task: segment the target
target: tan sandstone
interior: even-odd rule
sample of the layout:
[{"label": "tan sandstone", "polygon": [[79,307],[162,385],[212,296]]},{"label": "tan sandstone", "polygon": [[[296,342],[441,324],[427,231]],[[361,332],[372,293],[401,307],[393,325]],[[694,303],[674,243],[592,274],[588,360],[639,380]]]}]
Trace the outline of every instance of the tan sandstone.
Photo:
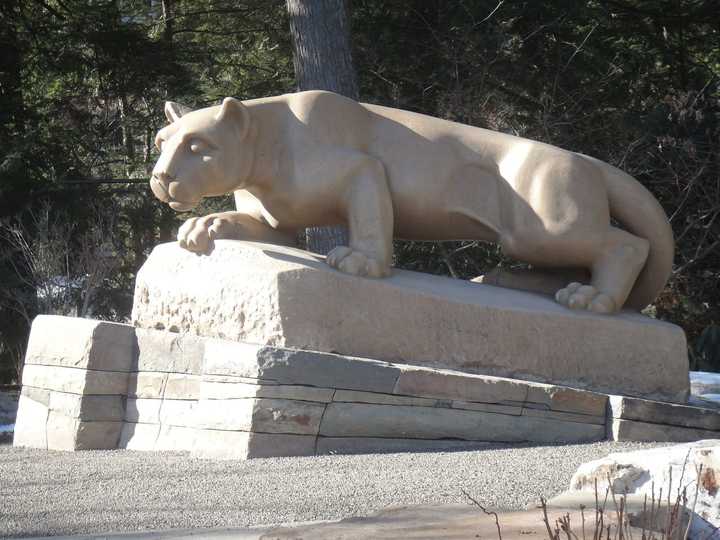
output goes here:
[{"label": "tan sandstone", "polygon": [[[678,327],[629,312],[608,316],[569,310],[545,296],[406,271],[395,271],[392,277],[380,280],[362,279],[329,268],[321,258],[293,248],[226,240],[216,242],[215,250],[208,256],[199,256],[172,244],[159,245],[138,273],[133,314],[134,325],[240,342],[235,353],[228,342],[206,342],[204,372],[257,378],[256,351],[264,345],[322,351],[408,364],[448,368],[459,371],[548,382],[598,391],[683,402],[689,390],[688,367],[684,333]],[[360,377],[349,371],[344,378],[368,380],[376,371],[379,382],[393,367],[377,361]],[[497,401],[525,399],[524,388],[516,397],[507,382],[498,392]],[[310,362],[299,352],[293,357],[269,359],[279,365]],[[539,402],[560,402],[568,395],[537,392]],[[604,405],[602,398],[587,403],[587,414],[597,414]],[[347,389],[392,392],[374,384],[364,387],[343,386]],[[318,371],[314,385],[321,386],[325,372]],[[252,364],[243,372],[243,358],[251,358]],[[343,371],[343,357],[338,357],[338,372]],[[444,397],[417,392],[417,396]],[[406,383],[398,371],[400,387]]]}]

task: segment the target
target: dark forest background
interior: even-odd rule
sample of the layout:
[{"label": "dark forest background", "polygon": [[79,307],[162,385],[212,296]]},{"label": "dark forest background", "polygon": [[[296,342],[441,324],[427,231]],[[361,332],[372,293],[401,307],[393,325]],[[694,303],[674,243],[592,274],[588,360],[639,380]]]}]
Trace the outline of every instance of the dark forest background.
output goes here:
[{"label": "dark forest background", "polygon": [[[172,240],[180,223],[190,215],[176,214],[153,198],[146,181],[157,155],[152,143],[156,130],[166,124],[161,110],[166,99],[200,107],[218,103],[225,95],[246,99],[295,91],[293,49],[285,0],[4,0],[0,4],[0,350],[0,383],[17,381],[31,320],[38,312],[126,321],[130,313],[135,273],[156,243]],[[679,324],[687,332],[693,368],[720,370],[720,67],[720,14],[716,0],[556,0],[548,2],[499,0],[354,0],[349,7],[353,58],[361,100],[401,108],[540,140],[600,158],[629,172],[653,192],[670,217],[678,245],[673,277],[648,314]],[[425,243],[397,242],[396,266],[464,278],[478,276],[498,265],[513,266],[494,247],[471,242]],[[228,199],[210,200],[200,212],[232,205]]]}]

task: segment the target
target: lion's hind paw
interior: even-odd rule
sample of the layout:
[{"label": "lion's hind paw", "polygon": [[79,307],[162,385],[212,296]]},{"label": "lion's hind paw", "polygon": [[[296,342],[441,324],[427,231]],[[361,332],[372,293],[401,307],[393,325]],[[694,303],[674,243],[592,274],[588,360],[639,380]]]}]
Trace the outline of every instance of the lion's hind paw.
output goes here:
[{"label": "lion's hind paw", "polygon": [[566,287],[558,291],[555,296],[557,302],[569,308],[578,310],[583,309],[597,313],[605,314],[615,312],[617,307],[615,302],[610,295],[604,293],[591,285],[583,285],[577,282],[573,282]]},{"label": "lion's hind paw", "polygon": [[375,278],[384,277],[390,274],[390,268],[384,266],[377,260],[359,251],[354,250],[346,246],[338,246],[329,252],[326,259],[329,266],[345,273],[358,276],[371,277]]}]

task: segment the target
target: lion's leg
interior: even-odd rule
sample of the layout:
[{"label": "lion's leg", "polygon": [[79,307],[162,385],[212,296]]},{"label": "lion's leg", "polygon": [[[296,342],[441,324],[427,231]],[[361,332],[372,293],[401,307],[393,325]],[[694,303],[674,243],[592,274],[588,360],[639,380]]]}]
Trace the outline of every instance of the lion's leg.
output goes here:
[{"label": "lion's leg", "polygon": [[587,268],[591,275],[589,282],[573,281],[556,292],[555,298],[559,303],[572,309],[582,309],[600,313],[611,313],[621,309],[646,261],[649,245],[647,241],[615,227],[605,226],[595,232],[593,228],[585,227],[569,230],[559,235],[549,235],[532,228],[519,235],[505,234],[501,239],[501,245],[508,255],[519,260],[543,266],[549,265],[551,261],[559,267]]},{"label": "lion's leg", "polygon": [[357,162],[345,179],[347,188],[344,195],[344,204],[346,208],[349,233],[349,246],[338,246],[327,255],[328,265],[350,274],[372,277],[383,277],[389,275],[392,258],[393,212],[392,202],[383,164],[370,156],[357,155]]},{"label": "lion's leg", "polygon": [[213,249],[213,240],[218,239],[232,239],[253,241],[292,246],[296,245],[296,236],[294,232],[275,229],[257,218],[256,216],[236,211],[210,214],[206,216],[190,218],[180,227],[177,237],[180,246],[191,251],[201,253],[207,253]]},{"label": "lion's leg", "polygon": [[621,309],[646,261],[649,251],[649,244],[647,240],[640,238],[620,229],[612,227],[601,243],[591,267],[592,277],[590,284],[585,286],[575,281],[557,292],[556,301],[573,309],[585,309],[600,313],[610,313]]},{"label": "lion's leg", "polygon": [[485,274],[470,280],[474,282],[506,288],[554,296],[558,290],[564,287],[571,282],[585,282],[589,281],[590,272],[580,268],[553,269],[542,269],[538,268],[528,269],[512,269],[501,267],[496,267]]}]

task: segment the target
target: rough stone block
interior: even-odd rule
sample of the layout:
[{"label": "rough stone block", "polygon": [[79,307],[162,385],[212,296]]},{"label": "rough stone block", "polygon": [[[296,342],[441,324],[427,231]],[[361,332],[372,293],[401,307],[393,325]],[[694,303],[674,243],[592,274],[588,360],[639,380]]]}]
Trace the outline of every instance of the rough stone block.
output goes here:
[{"label": "rough stone block", "polygon": [[125,414],[124,397],[119,395],[82,395],[51,391],[49,401],[49,410],[60,413],[68,417],[75,418],[85,421],[123,421]]},{"label": "rough stone block", "polygon": [[[387,279],[362,279],[329,269],[322,259],[297,249],[241,241],[219,240],[210,256],[197,256],[174,243],[157,246],[138,274],[133,312],[133,324],[143,328],[176,328],[179,332],[278,347],[309,349],[408,364],[450,368],[462,371],[533,380],[612,393],[685,402],[689,389],[687,352],[684,333],[679,327],[628,312],[608,317],[566,309],[545,296],[399,270]],[[341,388],[372,391],[368,388]]]},{"label": "rough stone block", "polygon": [[151,451],[155,449],[155,445],[160,433],[160,423],[139,423],[125,422],[122,427],[120,439],[118,444],[118,448],[141,451]]},{"label": "rough stone block", "polygon": [[[45,397],[41,392],[27,392],[24,387],[19,400],[19,406],[15,424],[13,446],[47,449],[47,423],[49,412],[48,406],[49,400],[49,391]],[[34,393],[36,395],[40,394],[41,400],[37,401],[31,397]]]},{"label": "rough stone block", "polygon": [[155,451],[192,451],[201,432],[192,427],[167,425],[161,425],[153,449]]},{"label": "rough stone block", "polygon": [[458,401],[453,400],[450,403],[451,408],[456,409],[460,409],[493,413],[518,416],[522,414],[524,408],[520,405],[505,405]]},{"label": "rough stone block", "polygon": [[613,418],[642,421],[671,426],[678,426],[706,430],[720,431],[720,411],[711,409],[645,400],[620,396],[610,396],[610,403],[611,414]]},{"label": "rough stone block", "polygon": [[439,452],[476,450],[493,446],[492,443],[486,443],[473,441],[449,440],[407,439],[352,437],[324,437],[320,436],[317,441],[316,455],[385,453],[408,452],[422,452],[426,451]]},{"label": "rough stone block", "polygon": [[200,402],[197,412],[197,427],[203,429],[295,434],[317,434],[325,405],[320,403],[278,399],[255,399],[251,398],[235,400],[204,400]]},{"label": "rough stone block", "polygon": [[223,381],[211,380],[203,380],[200,391],[200,399],[222,399],[259,398],[275,398],[308,401],[327,403],[332,400],[335,390],[331,388],[319,388],[310,386],[251,384],[246,382],[232,381],[227,378]]},{"label": "rough stone block", "polygon": [[439,369],[418,369],[406,368],[400,374],[393,390],[395,394],[414,396],[425,396],[446,399],[453,399],[471,402],[494,403],[500,403],[510,401],[524,402],[527,394],[527,384],[520,381],[488,376],[481,376]]},{"label": "rough stone block", "polygon": [[399,368],[385,362],[318,352],[270,347],[264,347],[222,340],[207,340],[205,354],[204,373],[210,375],[229,375],[256,379],[290,385],[305,385],[318,387],[391,393],[400,372]]},{"label": "rough stone block", "polygon": [[192,400],[163,399],[159,409],[159,417],[161,425],[167,425],[183,427],[196,427],[201,419],[199,415],[200,402]]},{"label": "rough stone block", "polygon": [[199,399],[201,392],[202,378],[198,375],[181,374],[173,373],[169,373],[166,380],[163,396],[166,399]]},{"label": "rough stone block", "polygon": [[135,329],[130,325],[80,318],[45,315],[39,315],[33,322],[25,360],[26,365],[33,364],[73,367],[93,370],[125,372],[130,371],[135,348]]},{"label": "rough stone block", "polygon": [[131,423],[160,424],[160,410],[163,400],[159,399],[137,398],[128,398],[126,404],[125,421]]},{"label": "rough stone block", "polygon": [[50,399],[51,391],[46,389],[32,387],[27,385],[24,385],[21,390],[21,395],[25,396],[34,401],[41,403],[47,407],[49,407],[50,403]]},{"label": "rough stone block", "polygon": [[528,392],[526,399],[527,402],[546,406],[549,410],[599,416],[604,416],[606,412],[607,402],[608,399],[606,395],[564,387],[535,384],[529,383]]},{"label": "rough stone block", "polygon": [[202,369],[202,362],[204,350],[204,339],[190,334],[182,334],[171,332],[139,328],[135,329],[137,339],[137,354],[133,357],[132,371],[166,372],[200,374]]},{"label": "rough stone block", "polygon": [[87,422],[67,416],[61,413],[50,411],[47,423],[47,448],[53,450],[66,450],[113,449],[117,448],[123,424],[119,421],[112,422],[100,421],[96,422],[92,421]]},{"label": "rough stone block", "polygon": [[716,431],[711,431],[699,429],[621,419],[614,418],[609,424],[607,438],[614,441],[659,442],[692,442],[707,439],[716,439],[720,434]]},{"label": "rough stone block", "polygon": [[168,373],[156,372],[140,372],[138,373],[130,373],[128,379],[128,386],[127,393],[128,397],[156,399],[160,399],[164,396],[165,388],[168,378]]},{"label": "rough stone block", "polygon": [[585,442],[602,440],[605,434],[605,427],[596,425],[537,418],[452,409],[351,403],[329,403],[321,422],[319,435],[331,437],[366,437],[428,439],[456,439],[494,442]]},{"label": "rough stone block", "polygon": [[430,398],[425,398],[397,395],[368,392],[337,390],[332,400],[336,402],[366,403],[392,405],[402,405],[420,407],[433,407],[440,406],[451,407],[450,401]]},{"label": "rough stone block", "polygon": [[545,410],[530,408],[523,408],[522,415],[526,416],[556,420],[568,422],[574,422],[606,426],[606,416],[597,416],[585,414],[580,414],[549,410]]},{"label": "rough stone block", "polygon": [[23,370],[22,384],[33,387],[61,392],[78,394],[109,395],[126,395],[128,390],[128,373],[122,372],[89,370],[69,367],[38,365],[26,365]]},{"label": "rough stone block", "polygon": [[275,434],[232,431],[199,430],[192,452],[196,456],[218,459],[244,459],[291,456],[315,456],[316,437],[309,435]]}]

